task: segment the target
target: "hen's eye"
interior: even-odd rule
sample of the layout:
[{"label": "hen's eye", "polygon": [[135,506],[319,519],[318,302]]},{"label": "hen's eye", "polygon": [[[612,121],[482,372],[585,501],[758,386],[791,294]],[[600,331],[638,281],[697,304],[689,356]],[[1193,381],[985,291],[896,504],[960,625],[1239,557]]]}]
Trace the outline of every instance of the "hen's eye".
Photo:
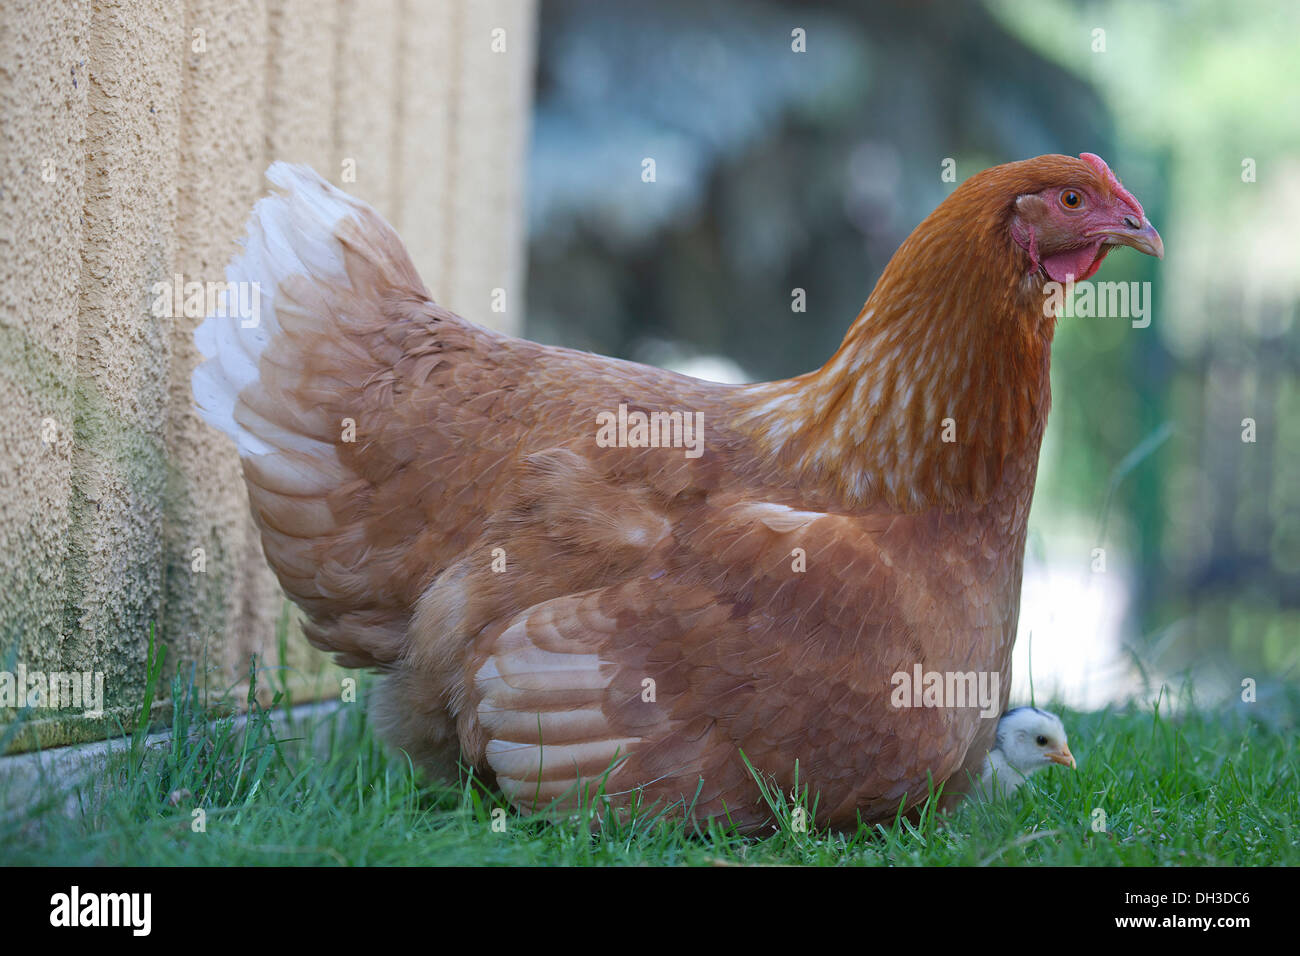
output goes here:
[{"label": "hen's eye", "polygon": [[1065,208],[1074,209],[1079,208],[1083,202],[1083,198],[1077,191],[1066,189],[1060,196],[1060,201]]},{"label": "hen's eye", "polygon": [[1048,742],[1046,737],[1040,734],[1036,739],[1036,743],[1040,746],[1046,746],[1047,742]]}]

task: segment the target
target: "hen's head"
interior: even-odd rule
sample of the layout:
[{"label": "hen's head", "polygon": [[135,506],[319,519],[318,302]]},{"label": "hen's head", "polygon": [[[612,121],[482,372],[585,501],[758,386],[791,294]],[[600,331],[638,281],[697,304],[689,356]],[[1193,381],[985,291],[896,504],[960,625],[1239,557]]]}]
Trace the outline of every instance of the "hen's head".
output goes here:
[{"label": "hen's head", "polygon": [[1108,252],[1116,245],[1125,245],[1162,259],[1164,244],[1136,198],[1125,188],[1103,160],[1093,153],[1084,153],[1078,158],[1054,154],[998,168],[1019,179],[1008,223],[1012,240],[1029,255],[1029,272],[1043,271],[1047,278],[1060,282],[1089,279],[1097,270]]},{"label": "hen's head", "polygon": [[1008,765],[1025,776],[1053,764],[1075,767],[1076,762],[1069,749],[1063,724],[1057,715],[1031,707],[1020,707],[1007,712],[999,719],[996,749],[1001,751]]}]

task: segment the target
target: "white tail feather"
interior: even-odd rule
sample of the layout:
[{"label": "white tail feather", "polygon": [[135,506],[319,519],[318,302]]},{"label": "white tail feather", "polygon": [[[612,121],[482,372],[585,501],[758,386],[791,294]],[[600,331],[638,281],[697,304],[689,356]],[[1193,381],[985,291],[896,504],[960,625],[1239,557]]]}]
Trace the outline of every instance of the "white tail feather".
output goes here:
[{"label": "white tail feather", "polygon": [[[279,284],[291,276],[302,275],[344,286],[349,284],[343,264],[343,250],[334,233],[340,221],[368,207],[327,183],[308,167],[277,162],[270,166],[265,175],[277,190],[255,203],[240,251],[226,269],[227,290],[219,298],[216,310],[195,329],[195,342],[205,360],[193,371],[192,386],[196,406],[202,418],[236,440],[241,457],[270,454],[311,441],[280,428],[250,429],[251,423],[261,420],[244,412],[236,419],[240,393],[259,378],[259,358],[280,328],[274,307]],[[234,302],[252,303],[252,309],[241,315]],[[242,288],[247,283],[247,291],[233,297],[229,291]]]}]

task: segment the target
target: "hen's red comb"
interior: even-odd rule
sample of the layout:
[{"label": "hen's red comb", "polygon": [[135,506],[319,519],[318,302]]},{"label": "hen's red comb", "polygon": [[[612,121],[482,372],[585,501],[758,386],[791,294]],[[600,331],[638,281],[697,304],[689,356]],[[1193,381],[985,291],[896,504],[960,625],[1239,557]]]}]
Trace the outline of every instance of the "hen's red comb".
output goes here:
[{"label": "hen's red comb", "polygon": [[1106,179],[1112,191],[1133,209],[1140,217],[1146,218],[1140,202],[1123,186],[1103,159],[1094,153],[1080,153],[1080,158],[1091,165],[1096,171]]}]

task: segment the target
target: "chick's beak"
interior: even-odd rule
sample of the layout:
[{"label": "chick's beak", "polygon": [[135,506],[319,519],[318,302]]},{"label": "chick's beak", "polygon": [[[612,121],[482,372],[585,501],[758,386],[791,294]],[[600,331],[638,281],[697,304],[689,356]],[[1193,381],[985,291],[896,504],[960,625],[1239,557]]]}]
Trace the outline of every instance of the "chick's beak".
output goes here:
[{"label": "chick's beak", "polygon": [[1076,761],[1067,745],[1063,745],[1059,751],[1050,751],[1045,754],[1047,760],[1054,763],[1069,767],[1072,769],[1076,768]]},{"label": "chick's beak", "polygon": [[1154,227],[1145,216],[1139,222],[1136,216],[1127,216],[1123,226],[1118,228],[1098,230],[1096,234],[1104,236],[1109,244],[1126,245],[1142,253],[1163,259],[1164,251],[1163,241]]}]

